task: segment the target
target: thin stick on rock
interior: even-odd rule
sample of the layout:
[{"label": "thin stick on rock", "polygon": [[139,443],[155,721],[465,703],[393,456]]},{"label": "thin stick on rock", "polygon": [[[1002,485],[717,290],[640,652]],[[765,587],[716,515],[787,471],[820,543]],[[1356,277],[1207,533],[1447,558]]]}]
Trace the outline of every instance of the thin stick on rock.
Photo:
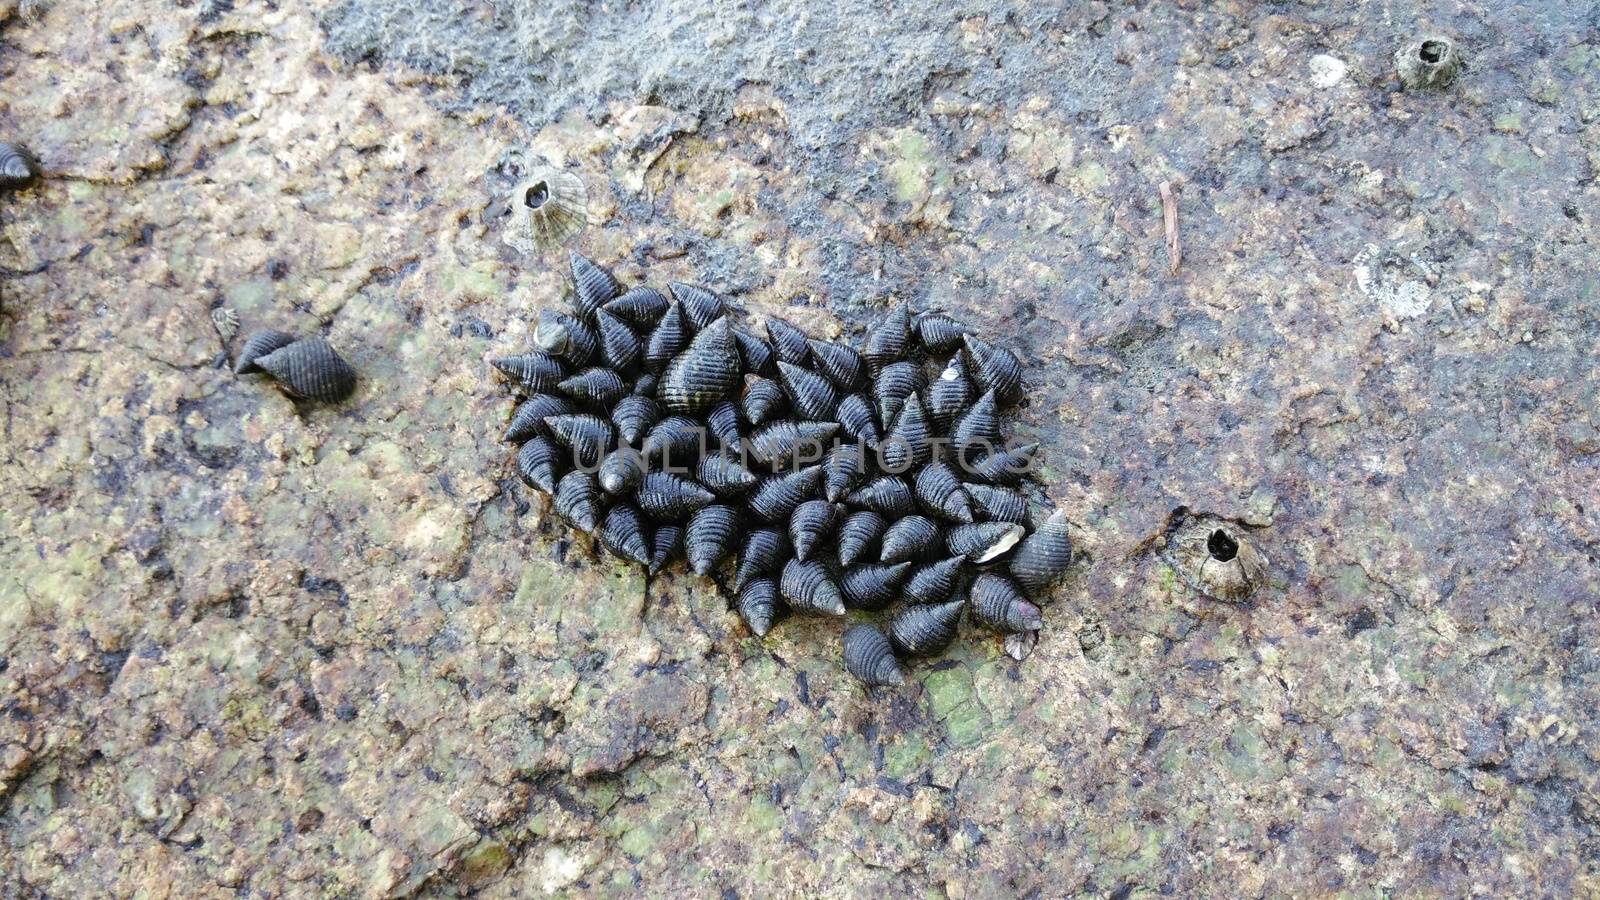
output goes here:
[{"label": "thin stick on rock", "polygon": [[1170,181],[1163,180],[1157,187],[1162,201],[1164,229],[1169,258],[1169,274],[1176,275],[1179,271],[1181,263],[1181,249],[1178,228],[1178,213],[1176,196]]}]

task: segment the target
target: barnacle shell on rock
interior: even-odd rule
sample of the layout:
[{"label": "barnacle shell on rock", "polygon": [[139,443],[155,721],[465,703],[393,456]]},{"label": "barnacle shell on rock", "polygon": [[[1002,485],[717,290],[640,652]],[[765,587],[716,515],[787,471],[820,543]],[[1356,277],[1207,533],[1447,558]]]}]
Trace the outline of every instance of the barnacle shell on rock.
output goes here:
[{"label": "barnacle shell on rock", "polygon": [[272,376],[284,392],[296,398],[327,402],[342,400],[353,392],[357,381],[357,373],[334,349],[327,341],[319,337],[299,340],[255,359],[255,365]]},{"label": "barnacle shell on rock", "polygon": [[844,661],[847,669],[853,676],[869,686],[882,686],[903,684],[904,675],[894,656],[890,640],[876,627],[867,623],[853,627],[845,632],[842,640]]},{"label": "barnacle shell on rock", "polygon": [[1403,85],[1410,90],[1428,89],[1441,90],[1453,84],[1462,69],[1462,57],[1451,40],[1440,35],[1431,35],[1407,44],[1395,53],[1396,70]]},{"label": "barnacle shell on rock", "polygon": [[1234,524],[1208,516],[1192,516],[1170,537],[1167,558],[1182,579],[1194,589],[1215,599],[1238,602],[1248,599],[1267,580],[1268,562],[1244,532]]},{"label": "barnacle shell on rock", "polygon": [[19,145],[7,142],[0,142],[0,189],[13,190],[25,187],[33,182],[40,174],[39,166],[32,154]]},{"label": "barnacle shell on rock", "polygon": [[582,179],[574,174],[555,170],[540,170],[516,186],[507,202],[511,220],[502,235],[503,242],[521,252],[531,253],[552,249],[567,242],[577,235],[588,224],[588,206],[587,195]]},{"label": "barnacle shell on rock", "polygon": [[257,359],[295,342],[295,337],[285,332],[273,330],[262,330],[254,333],[248,338],[239,353],[234,370],[235,374],[244,374],[264,371],[256,363]]}]

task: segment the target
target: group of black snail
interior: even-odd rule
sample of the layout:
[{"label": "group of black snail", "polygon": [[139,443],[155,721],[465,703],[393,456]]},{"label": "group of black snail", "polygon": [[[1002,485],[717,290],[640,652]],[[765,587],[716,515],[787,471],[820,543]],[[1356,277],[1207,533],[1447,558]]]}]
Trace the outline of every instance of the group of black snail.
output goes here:
[{"label": "group of black snail", "polygon": [[864,335],[860,348],[814,338],[782,318],[767,319],[764,338],[734,321],[722,297],[702,287],[673,282],[665,291],[642,285],[625,290],[611,273],[573,252],[571,311],[541,310],[531,351],[491,362],[521,396],[503,437],[520,445],[516,467],[526,484],[551,496],[556,513],[616,554],[658,573],[681,557],[697,575],[716,576],[730,559],[732,579],[718,578],[753,633],[764,636],[785,611],[832,616],[855,610],[883,614],[880,625],[857,624],[842,635],[845,668],[868,685],[899,684],[905,678],[898,658],[938,655],[957,637],[961,615],[999,634],[1029,636],[1041,627],[1041,611],[1031,599],[1067,570],[1072,554],[1067,524],[1059,511],[1031,529],[1030,502],[1017,488],[1031,467],[1038,445],[1007,443],[1000,432],[999,410],[1021,396],[1022,367],[1013,354],[978,338],[947,315],[896,309]]}]

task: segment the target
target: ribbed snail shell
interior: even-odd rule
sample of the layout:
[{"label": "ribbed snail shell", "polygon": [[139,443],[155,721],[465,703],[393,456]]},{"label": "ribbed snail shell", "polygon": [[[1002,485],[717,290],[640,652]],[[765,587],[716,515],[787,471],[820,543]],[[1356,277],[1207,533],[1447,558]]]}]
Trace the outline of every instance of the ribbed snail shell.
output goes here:
[{"label": "ribbed snail shell", "polygon": [[799,504],[816,495],[821,472],[820,467],[813,466],[785,474],[764,479],[756,488],[747,501],[748,508],[759,517],[771,522],[785,522]]},{"label": "ribbed snail shell", "polygon": [[876,626],[862,623],[847,630],[842,639],[842,652],[847,672],[868,686],[892,686],[904,683],[904,674],[894,656],[890,641]]},{"label": "ribbed snail shell", "polygon": [[792,408],[799,417],[811,420],[830,420],[839,401],[838,395],[831,383],[824,377],[794,364],[781,360],[778,364],[780,380],[784,387]]},{"label": "ribbed snail shell", "polygon": [[910,346],[909,312],[906,307],[901,306],[890,312],[879,324],[867,330],[862,355],[873,372],[877,373],[885,367],[902,359]]},{"label": "ribbed snail shell", "polygon": [[631,445],[639,443],[660,419],[662,415],[661,407],[654,398],[632,394],[620,399],[611,410],[610,417],[617,430],[617,434],[622,442]]},{"label": "ribbed snail shell", "polygon": [[647,567],[651,563],[652,552],[649,532],[641,513],[632,503],[619,502],[606,513],[601,532],[602,543],[614,554]]},{"label": "ribbed snail shell", "polygon": [[711,435],[725,449],[735,452],[741,443],[740,418],[737,407],[731,401],[724,401],[711,409],[706,415],[706,423]]},{"label": "ribbed snail shell", "polygon": [[717,567],[731,552],[740,528],[740,517],[738,511],[726,505],[714,504],[703,507],[690,517],[685,534],[685,552],[695,574],[707,575]]},{"label": "ribbed snail shell", "polygon": [[789,469],[799,466],[807,466],[818,462],[824,458],[827,444],[837,432],[837,424],[832,422],[798,422],[779,420],[757,428],[743,443],[743,447],[755,461],[775,469]]},{"label": "ribbed snail shell", "polygon": [[645,343],[645,352],[644,356],[646,367],[653,372],[663,372],[670,363],[675,358],[688,346],[693,334],[680,304],[672,304],[659,320]]},{"label": "ribbed snail shell", "polygon": [[38,164],[32,154],[19,145],[7,142],[0,142],[0,189],[13,190],[25,187],[37,179],[40,173]]},{"label": "ribbed snail shell", "polygon": [[1032,468],[1034,459],[1039,447],[1036,442],[1019,446],[1000,449],[994,453],[964,465],[964,472],[969,480],[1001,486],[1016,485]]},{"label": "ribbed snail shell", "polygon": [[987,520],[1012,522],[1027,525],[1030,519],[1029,504],[1025,497],[1012,489],[979,483],[964,484],[964,489],[972,501],[975,513],[980,517]]},{"label": "ribbed snail shell", "polygon": [[592,320],[595,311],[621,294],[621,287],[612,273],[572,250],[569,255],[574,291],[572,299],[574,309],[579,319],[586,321]]},{"label": "ribbed snail shell", "polygon": [[809,336],[796,326],[781,318],[769,317],[765,323],[770,345],[780,362],[798,366],[806,364],[809,360]]},{"label": "ribbed snail shell", "polygon": [[530,353],[492,359],[490,364],[506,378],[520,385],[528,391],[538,393],[551,393],[566,376],[566,367],[557,359],[541,351],[535,351]]},{"label": "ribbed snail shell", "polygon": [[638,336],[626,322],[602,308],[596,311],[595,320],[600,342],[601,357],[605,364],[620,372],[628,372],[638,367],[643,361],[643,345]]},{"label": "ribbed snail shell", "polygon": [[928,312],[918,317],[914,324],[914,330],[920,343],[929,351],[935,353],[946,353],[959,346],[968,329],[963,324],[942,313]]},{"label": "ribbed snail shell", "polygon": [[906,655],[933,656],[943,652],[958,635],[960,615],[964,605],[962,600],[943,603],[905,607],[893,617],[888,626],[888,638],[897,653]]},{"label": "ribbed snail shell", "polygon": [[880,466],[885,472],[899,474],[912,473],[928,463],[932,454],[932,430],[919,396],[914,392],[904,402],[894,426],[877,448]]},{"label": "ribbed snail shell", "polygon": [[613,496],[627,496],[638,490],[645,477],[646,465],[642,455],[633,447],[624,445],[610,453],[602,460],[597,472],[597,479],[603,491]]},{"label": "ribbed snail shell", "polygon": [[730,333],[728,319],[722,318],[710,324],[691,341],[689,347],[669,363],[658,386],[657,395],[670,410],[687,414],[702,414],[721,401],[733,398],[742,382],[739,358]]},{"label": "ribbed snail shell", "polygon": [[642,451],[648,460],[661,462],[665,467],[687,467],[703,456],[707,448],[707,433],[705,427],[693,418],[677,415],[673,415],[662,419],[653,425],[647,433],[642,443]]},{"label": "ribbed snail shell", "polygon": [[912,565],[909,561],[892,564],[867,564],[846,569],[840,578],[839,585],[847,605],[851,608],[872,611],[884,610],[893,602]]},{"label": "ribbed snail shell", "polygon": [[1000,402],[1014,402],[1021,394],[1023,372],[1021,364],[1011,350],[997,347],[968,334],[963,339],[974,382],[985,391],[994,391]]},{"label": "ribbed snail shell", "polygon": [[601,367],[591,367],[571,375],[557,385],[557,390],[579,401],[602,405],[610,405],[627,395],[627,387],[620,375],[612,369]]},{"label": "ribbed snail shell", "polygon": [[895,421],[907,398],[921,389],[921,370],[911,362],[894,362],[881,369],[873,381],[873,391],[878,421],[886,425]]},{"label": "ribbed snail shell", "polygon": [[586,467],[594,467],[611,448],[615,439],[615,430],[609,422],[592,414],[584,413],[569,414],[547,417],[545,423],[555,440],[570,451],[577,464]]},{"label": "ribbed snail shell", "polygon": [[651,558],[646,570],[651,577],[660,573],[675,559],[682,556],[684,527],[674,523],[662,523],[656,529],[651,542]]},{"label": "ribbed snail shell", "polygon": [[873,544],[879,540],[886,527],[885,519],[879,514],[870,510],[861,510],[849,514],[840,528],[838,537],[837,556],[839,563],[843,566],[852,566],[866,557]]},{"label": "ribbed snail shell", "polygon": [[1022,525],[1007,522],[987,521],[956,526],[946,533],[946,544],[950,553],[963,556],[976,565],[985,564],[1009,552],[1023,537],[1025,530]]},{"label": "ribbed snail shell", "polygon": [[1026,599],[1021,590],[1013,581],[1000,575],[985,572],[977,575],[969,590],[969,604],[973,621],[1004,633],[1037,630],[1042,626],[1042,613],[1038,607]]},{"label": "ribbed snail shell", "polygon": [[892,520],[913,513],[915,504],[911,489],[900,477],[885,475],[874,479],[847,496],[845,502],[852,506],[874,510]]},{"label": "ribbed snail shell", "polygon": [[263,330],[254,333],[248,338],[239,353],[234,370],[235,374],[254,373],[264,371],[255,363],[258,358],[295,342],[295,337],[285,332],[273,330]]},{"label": "ribbed snail shell", "polygon": [[653,328],[668,308],[669,302],[666,296],[658,290],[645,286],[639,286],[629,290],[603,305],[602,309],[614,316],[638,328]]},{"label": "ribbed snail shell", "polygon": [[534,343],[538,349],[560,358],[571,366],[585,366],[593,360],[599,344],[599,337],[591,326],[572,315],[559,311],[546,309],[541,311],[534,335]]},{"label": "ribbed snail shell", "polygon": [[775,381],[755,375],[747,375],[745,388],[741,400],[741,411],[746,422],[753,426],[758,426],[780,418],[788,409],[787,395],[782,386]]},{"label": "ribbed snail shell", "polygon": [[635,501],[643,512],[653,520],[662,521],[678,520],[712,503],[716,498],[710,491],[696,482],[668,472],[650,472],[644,476],[635,494]]},{"label": "ribbed snail shell", "polygon": [[741,547],[735,572],[734,589],[738,591],[755,579],[776,577],[790,555],[788,542],[783,532],[776,529],[754,529],[747,534]]},{"label": "ribbed snail shell", "polygon": [[942,519],[959,523],[971,523],[974,518],[970,496],[952,468],[945,461],[931,462],[917,472],[913,487],[916,498],[925,511]]},{"label": "ribbed snail shell", "polygon": [[846,512],[842,506],[818,498],[800,503],[791,514],[789,522],[790,541],[797,559],[807,562],[812,556],[813,552],[823,546],[831,531]]},{"label": "ribbed snail shell", "polygon": [[522,480],[531,487],[551,495],[556,492],[561,471],[561,453],[554,443],[542,436],[536,436],[525,442],[519,450],[516,460],[517,471]]},{"label": "ribbed snail shell", "polygon": [[735,327],[733,331],[734,338],[743,367],[746,372],[764,377],[775,377],[777,356],[769,344],[757,336],[743,328]]},{"label": "ribbed snail shell", "polygon": [[881,440],[882,436],[880,427],[873,405],[863,394],[850,394],[841,399],[833,417],[839,422],[842,431],[855,440],[869,447],[875,447]]},{"label": "ribbed snail shell", "polygon": [[934,604],[944,602],[954,593],[960,579],[963,557],[956,556],[928,564],[914,570],[905,584],[904,593],[909,602],[917,604]]},{"label": "ribbed snail shell", "polygon": [[964,412],[971,401],[973,388],[967,375],[964,361],[959,355],[952,358],[949,363],[927,388],[926,395],[928,412],[936,427],[947,432],[955,419]]},{"label": "ribbed snail shell", "polygon": [[574,470],[563,476],[558,483],[554,496],[554,504],[556,512],[580,530],[593,533],[600,524],[602,507],[599,487],[594,474],[581,470]]},{"label": "ribbed snail shell", "polygon": [[1003,445],[999,429],[996,396],[994,390],[988,390],[954,421],[949,432],[950,440],[960,459],[979,459],[991,454]]},{"label": "ribbed snail shell", "polygon": [[255,365],[272,376],[284,392],[296,398],[326,402],[336,402],[349,396],[356,386],[357,373],[334,349],[327,341],[319,337],[299,340],[255,359]]},{"label": "ribbed snail shell", "polygon": [[536,435],[549,435],[549,430],[544,421],[545,417],[567,414],[576,411],[572,403],[564,398],[548,394],[535,394],[516,407],[501,440],[509,442],[524,441]]},{"label": "ribbed snail shell", "polygon": [[758,478],[741,464],[737,458],[726,454],[709,453],[702,457],[696,468],[696,479],[714,494],[721,498],[730,498],[742,495],[754,488],[759,482]]},{"label": "ribbed snail shell", "polygon": [[674,282],[669,284],[669,291],[684,309],[687,319],[698,330],[704,330],[726,313],[726,306],[722,298],[713,292],[700,286]]},{"label": "ribbed snail shell", "polygon": [[823,482],[824,497],[831,502],[840,502],[866,478],[867,453],[857,444],[839,444],[827,452],[822,463],[824,471]]},{"label": "ribbed snail shell", "polygon": [[1064,574],[1072,563],[1072,546],[1065,510],[1056,510],[1033,534],[1022,540],[1011,557],[1009,564],[1010,574],[1029,591],[1039,591]]},{"label": "ribbed snail shell", "polygon": [[882,534],[879,561],[886,564],[931,557],[944,552],[943,530],[932,520],[920,515],[910,515],[893,522]]},{"label": "ribbed snail shell", "polygon": [[779,581],[779,593],[794,611],[834,615],[842,615],[845,611],[843,596],[825,566],[816,561],[806,562],[791,559],[784,566]]},{"label": "ribbed snail shell", "polygon": [[758,636],[765,636],[782,612],[776,582],[771,579],[758,579],[748,583],[737,592],[737,609],[751,631]]},{"label": "ribbed snail shell", "polygon": [[866,365],[861,356],[852,348],[841,344],[813,339],[808,342],[811,357],[816,367],[840,392],[853,392],[865,385]]}]

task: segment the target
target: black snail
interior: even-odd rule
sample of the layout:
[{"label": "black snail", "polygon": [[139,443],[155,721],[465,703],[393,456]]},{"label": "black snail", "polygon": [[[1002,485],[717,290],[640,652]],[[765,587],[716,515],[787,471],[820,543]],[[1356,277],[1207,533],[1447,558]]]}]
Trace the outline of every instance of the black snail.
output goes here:
[{"label": "black snail", "polygon": [[[962,619],[998,635],[1030,637],[1043,626],[1038,601],[1071,564],[1072,548],[1064,512],[1054,511],[1035,530],[1028,479],[1039,445],[1011,443],[1002,432],[1002,408],[1022,395],[1023,368],[1012,352],[975,336],[949,315],[895,309],[867,332],[859,346],[817,339],[792,323],[773,317],[760,328],[738,324],[723,297],[694,284],[624,288],[610,272],[573,252],[571,309],[540,313],[533,350],[490,362],[520,398],[503,436],[521,445],[515,468],[526,484],[552,496],[554,511],[616,555],[659,573],[681,558],[700,576],[731,570],[730,601],[755,635],[766,635],[786,614],[877,619],[843,631],[844,666],[866,685],[895,685],[904,681],[903,659],[940,654],[960,635]],[[245,372],[300,344],[288,336],[265,332],[248,342],[238,364]],[[1033,641],[1005,641],[1012,651]]]},{"label": "black snail", "polygon": [[[262,373],[270,375],[285,394],[300,400],[335,402],[348,397],[356,387],[357,373],[325,339],[318,337],[298,339],[284,332],[265,330],[251,335],[244,344],[235,365],[235,374]],[[539,432],[533,423],[524,422],[519,425],[513,423],[517,432],[531,437]],[[554,387],[548,380],[555,374],[548,371],[543,377],[531,378],[543,386]]]}]

